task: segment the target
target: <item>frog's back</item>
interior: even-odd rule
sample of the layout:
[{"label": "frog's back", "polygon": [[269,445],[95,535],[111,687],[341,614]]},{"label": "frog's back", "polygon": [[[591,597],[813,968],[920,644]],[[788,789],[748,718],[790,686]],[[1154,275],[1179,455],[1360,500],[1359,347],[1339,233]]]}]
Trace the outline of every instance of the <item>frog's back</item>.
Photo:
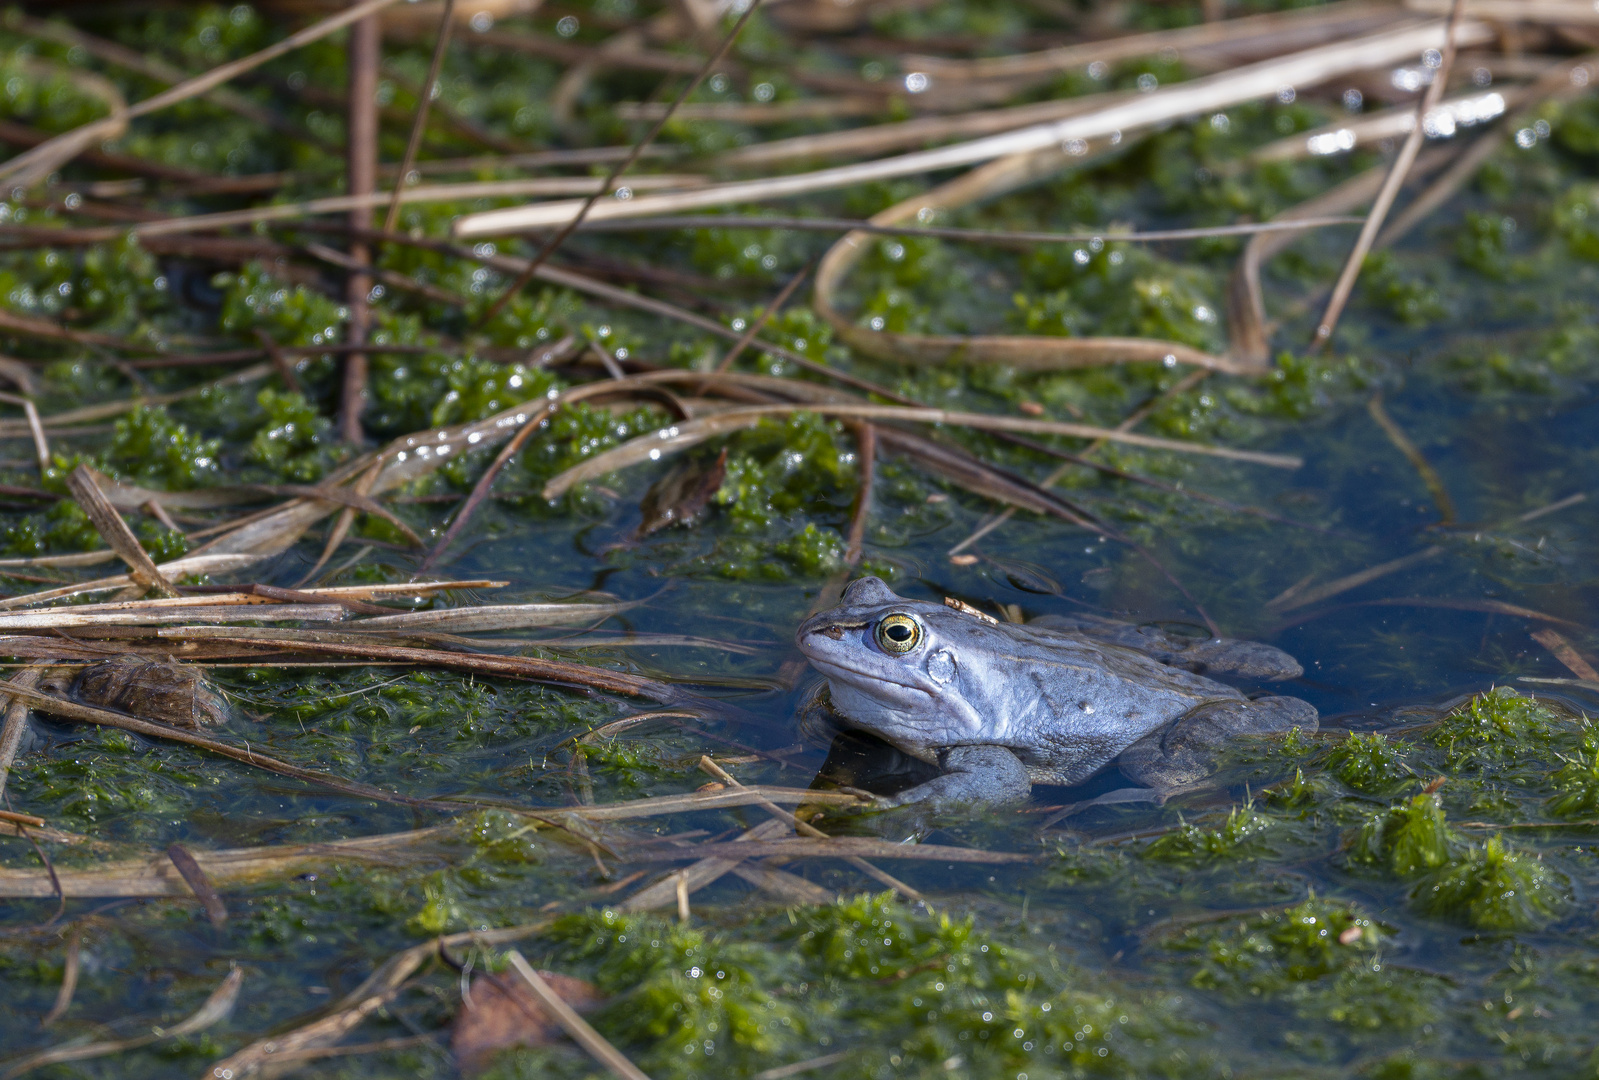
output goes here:
[{"label": "frog's back", "polygon": [[997,741],[1017,754],[1034,782],[1070,784],[1086,779],[1138,739],[1207,700],[1241,697],[1237,689],[1162,663],[1138,651],[1067,630],[1011,625],[994,628],[984,675],[991,716],[1008,718]]}]

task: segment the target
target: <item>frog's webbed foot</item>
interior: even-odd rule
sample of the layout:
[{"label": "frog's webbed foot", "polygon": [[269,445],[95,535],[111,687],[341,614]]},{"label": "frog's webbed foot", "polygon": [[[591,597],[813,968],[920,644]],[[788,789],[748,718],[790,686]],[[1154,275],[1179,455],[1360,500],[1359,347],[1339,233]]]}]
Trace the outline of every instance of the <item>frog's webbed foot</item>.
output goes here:
[{"label": "frog's webbed foot", "polygon": [[1228,675],[1265,681],[1280,681],[1299,677],[1303,672],[1302,665],[1290,655],[1273,646],[1258,642],[1214,637],[1190,637],[1172,633],[1155,626],[1134,624],[1083,613],[1045,615],[1033,620],[1027,625],[1076,632],[1093,639],[1136,650],[1162,663],[1206,675]]},{"label": "frog's webbed foot", "polygon": [[1014,753],[1002,746],[977,745],[946,748],[938,752],[941,775],[881,801],[887,806],[900,806],[921,803],[936,806],[961,803],[995,805],[1026,801],[1030,793],[1030,781],[1024,766]]},{"label": "frog's webbed foot", "polygon": [[1283,734],[1296,727],[1308,732],[1317,731],[1319,724],[1317,710],[1307,702],[1291,697],[1268,696],[1257,699],[1231,698],[1204,702],[1162,728],[1152,732],[1125,749],[1116,761],[1123,775],[1134,782],[1167,794],[1205,779],[1214,769],[1215,754],[1234,738],[1253,735]]}]

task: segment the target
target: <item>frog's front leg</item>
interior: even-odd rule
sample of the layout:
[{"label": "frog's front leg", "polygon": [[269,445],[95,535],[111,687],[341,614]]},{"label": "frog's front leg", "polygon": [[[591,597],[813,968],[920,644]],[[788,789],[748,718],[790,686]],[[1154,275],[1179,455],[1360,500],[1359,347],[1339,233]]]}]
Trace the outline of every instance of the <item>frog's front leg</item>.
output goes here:
[{"label": "frog's front leg", "polygon": [[1308,703],[1293,697],[1270,696],[1252,700],[1235,698],[1207,701],[1127,747],[1116,761],[1124,776],[1152,792],[1149,797],[1163,800],[1163,794],[1198,783],[1213,772],[1216,755],[1231,741],[1244,736],[1284,734],[1296,727],[1309,733],[1318,730],[1319,721],[1316,709]]},{"label": "frog's front leg", "polygon": [[936,806],[961,803],[996,805],[1025,801],[1030,793],[1030,781],[1024,766],[1014,753],[1004,747],[991,745],[973,745],[944,748],[937,753],[942,775],[881,801],[890,806],[901,806],[924,802]]}]

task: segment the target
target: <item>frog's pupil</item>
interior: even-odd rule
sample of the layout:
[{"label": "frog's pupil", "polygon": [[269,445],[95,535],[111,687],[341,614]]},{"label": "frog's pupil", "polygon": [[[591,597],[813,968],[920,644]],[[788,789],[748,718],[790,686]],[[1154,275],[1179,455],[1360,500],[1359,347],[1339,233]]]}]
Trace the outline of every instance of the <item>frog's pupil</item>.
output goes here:
[{"label": "frog's pupil", "polygon": [[904,642],[910,639],[911,635],[911,631],[909,627],[902,624],[895,624],[888,627],[886,631],[886,635],[896,642]]}]

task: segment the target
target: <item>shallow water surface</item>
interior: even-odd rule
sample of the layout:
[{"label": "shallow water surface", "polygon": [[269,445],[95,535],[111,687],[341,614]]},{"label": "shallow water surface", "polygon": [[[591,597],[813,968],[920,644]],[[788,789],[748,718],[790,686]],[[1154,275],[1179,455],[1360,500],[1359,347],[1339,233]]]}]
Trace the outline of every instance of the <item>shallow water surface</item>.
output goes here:
[{"label": "shallow water surface", "polygon": [[[654,706],[573,687],[412,667],[296,661],[209,669],[234,708],[221,736],[299,765],[421,799],[457,801],[461,812],[354,799],[173,743],[39,717],[6,787],[7,804],[70,836],[0,839],[6,881],[85,873],[101,882],[167,850],[270,849],[275,858],[229,881],[221,927],[189,895],[127,897],[117,884],[0,900],[0,1043],[6,1058],[60,1043],[129,1039],[178,1023],[238,971],[237,1005],[210,1027],[39,1075],[193,1076],[342,1002],[389,959],[424,946],[338,1052],[291,1059],[303,1076],[456,1076],[449,1026],[470,980],[446,961],[506,974],[503,940],[459,938],[442,959],[425,944],[440,935],[538,924],[514,943],[534,966],[587,980],[602,1000],[590,1021],[653,1077],[745,1077],[798,1062],[847,1077],[1452,1077],[1592,1075],[1599,1060],[1599,847],[1596,585],[1599,580],[1599,356],[1592,233],[1595,115],[1584,101],[1546,113],[1553,136],[1502,149],[1480,179],[1391,251],[1371,257],[1333,348],[1318,356],[1302,348],[1352,231],[1327,229],[1300,240],[1264,275],[1279,360],[1264,380],[1219,376],[1174,390],[1186,371],[1156,364],[1052,373],[878,363],[850,353],[803,304],[778,317],[771,337],[902,395],[942,407],[1114,424],[1148,403],[1147,433],[1303,457],[1296,470],[1051,437],[1046,446],[1079,456],[1056,489],[1113,537],[1024,512],[962,546],[1000,507],[910,457],[879,457],[860,562],[845,558],[861,452],[849,426],[805,413],[712,441],[677,459],[709,468],[726,445],[726,474],[699,523],[640,535],[641,500],[676,462],[645,463],[546,501],[538,492],[561,469],[668,421],[648,400],[565,410],[506,471],[468,530],[429,572],[393,525],[364,517],[319,584],[491,579],[506,585],[404,600],[416,608],[581,599],[627,605],[595,626],[475,634],[478,649],[581,661],[670,681],[696,696],[691,706],[604,728]],[[812,822],[833,835],[959,849],[931,858],[872,856],[908,896],[845,860],[815,854],[746,864],[648,913],[625,911],[627,898],[769,817],[755,805],[594,822],[558,810],[691,793],[707,784],[703,754],[744,784],[895,789],[910,775],[889,749],[805,719],[816,681],[791,645],[795,626],[865,571],[915,600],[957,599],[1004,620],[1078,611],[1274,643],[1303,661],[1304,677],[1272,687],[1315,704],[1321,730],[1230,746],[1213,781],[1159,805],[1077,806],[1119,782],[1108,774],[1075,789],[1038,786],[1026,807],[937,813],[816,807]],[[1004,250],[909,238],[872,246],[845,298],[862,324],[904,331],[1145,334],[1215,350],[1236,241]],[[1041,230],[1129,220],[1149,229],[1269,216],[1382,159],[1301,164],[1245,181],[1223,168],[1253,146],[1339,114],[1307,97],[1167,130],[985,206],[944,214],[950,224]],[[473,421],[600,371],[491,363],[487,349],[575,335],[640,362],[706,370],[724,346],[701,334],[549,288],[462,350],[440,340],[468,329],[458,312],[392,294],[378,304],[380,336],[438,350],[374,361],[372,439]],[[152,489],[317,482],[341,459],[327,424],[337,393],[333,361],[311,357],[302,398],[277,385],[221,388],[57,438],[57,489],[77,457]],[[61,263],[34,252],[0,256],[16,289],[108,288],[165,329],[249,346],[263,327],[286,343],[321,344],[344,315],[314,284],[256,265],[217,275],[102,244]],[[727,228],[574,239],[590,263],[634,257],[729,286],[707,309],[736,327],[829,239],[816,233]],[[64,344],[31,342],[47,412],[129,397],[128,372]],[[400,491],[391,508],[431,543],[491,457],[479,450]],[[75,506],[1,510],[7,555],[19,558],[99,546]],[[602,1076],[572,1044],[509,1049],[484,1066],[493,1077]],[[1026,445],[948,426],[933,435],[1036,483],[1059,461]],[[484,277],[410,249],[386,262],[482,302]],[[244,579],[293,587],[316,565],[324,535],[316,531]],[[804,202],[805,213],[871,214],[919,189],[901,184]],[[140,391],[193,388],[226,370],[152,369]],[[139,535],[165,559],[185,540],[141,519]],[[802,378],[793,365],[762,353],[738,369]],[[45,1029],[72,952],[76,993]],[[30,461],[4,461],[7,484],[39,483]],[[406,227],[443,227],[445,210],[417,210]],[[13,562],[12,594],[46,587]],[[362,856],[328,844],[385,836]]]}]

